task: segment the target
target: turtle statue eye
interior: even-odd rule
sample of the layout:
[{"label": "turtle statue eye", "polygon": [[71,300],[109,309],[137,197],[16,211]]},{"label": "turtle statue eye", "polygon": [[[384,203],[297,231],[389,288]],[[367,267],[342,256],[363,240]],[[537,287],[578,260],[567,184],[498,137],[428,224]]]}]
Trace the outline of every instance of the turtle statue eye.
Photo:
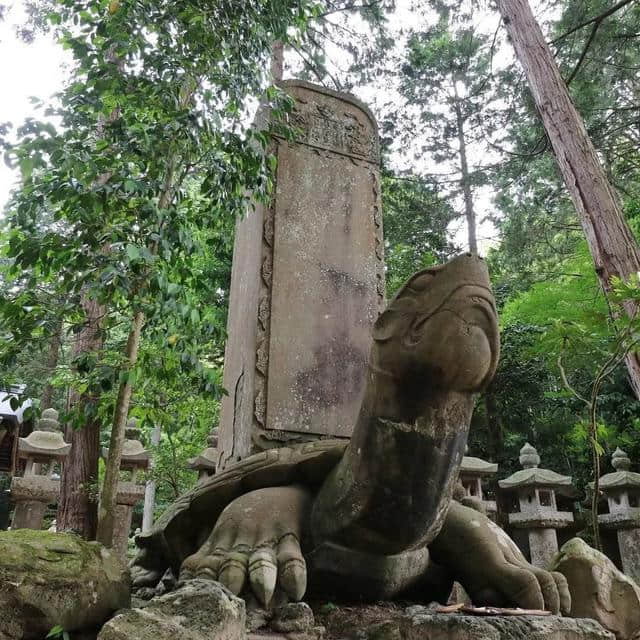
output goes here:
[{"label": "turtle statue eye", "polygon": [[414,279],[409,283],[409,286],[412,290],[420,292],[426,289],[430,283],[435,277],[435,274],[428,272],[421,274]]}]

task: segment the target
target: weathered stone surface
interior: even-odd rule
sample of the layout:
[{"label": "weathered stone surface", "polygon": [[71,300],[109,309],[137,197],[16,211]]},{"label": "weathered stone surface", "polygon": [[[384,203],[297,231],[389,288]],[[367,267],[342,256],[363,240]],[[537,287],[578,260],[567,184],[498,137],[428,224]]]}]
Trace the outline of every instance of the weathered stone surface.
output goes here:
[{"label": "weathered stone surface", "polygon": [[274,630],[284,632],[303,632],[308,631],[314,627],[314,615],[309,605],[303,602],[293,602],[276,609],[274,617],[270,625]]},{"label": "weathered stone surface", "polygon": [[208,580],[190,580],[185,582],[175,591],[153,599],[144,609],[130,609],[118,614],[105,625],[98,636],[98,640],[245,640],[245,604],[241,599],[237,598],[219,583]]},{"label": "weathered stone surface", "polygon": [[40,530],[41,528],[49,501],[27,500],[22,500],[16,504],[12,522],[12,529],[16,530],[23,529],[27,529]]},{"label": "weathered stone surface", "polygon": [[275,194],[270,207],[259,206],[238,224],[235,240],[224,383],[230,394],[223,399],[219,444],[222,467],[257,450],[321,435],[349,436],[355,422],[363,389],[371,328],[383,302],[384,278],[377,125],[369,110],[350,95],[335,92],[300,81],[286,81],[282,86],[297,102],[291,120],[297,134],[295,141],[275,140],[273,151],[278,159]]},{"label": "weathered stone surface", "polygon": [[625,574],[631,578],[637,583],[640,583],[640,527],[636,528],[622,529],[617,530],[617,536],[622,565]]},{"label": "weathered stone surface", "polygon": [[283,634],[287,640],[320,640],[324,637],[325,629],[323,626],[315,624],[315,620],[310,606],[305,602],[291,602],[276,609],[270,625],[272,631],[276,631]]},{"label": "weathered stone surface", "polygon": [[60,481],[41,475],[32,475],[23,477],[14,476],[11,485],[11,499],[17,502],[34,500],[48,504],[57,502],[60,488]]},{"label": "weathered stone surface", "polygon": [[115,610],[129,605],[129,577],[127,569],[114,554],[95,543],[87,543],[74,535],[26,530],[0,532],[0,636],[11,640],[21,638],[40,638],[57,624],[68,630],[82,629],[103,623]]},{"label": "weathered stone surface", "polygon": [[572,599],[571,615],[575,617],[588,617],[596,619],[605,627],[615,633],[616,637],[620,639],[634,638],[640,631],[640,588],[629,578],[618,570],[607,557],[578,538],[573,538],[564,545],[553,561],[552,569],[566,575]]},{"label": "weathered stone surface", "polygon": [[415,614],[401,623],[400,627],[402,640],[614,640],[614,636],[593,620],[568,618],[553,616],[489,616],[485,617],[426,613],[428,614]]}]

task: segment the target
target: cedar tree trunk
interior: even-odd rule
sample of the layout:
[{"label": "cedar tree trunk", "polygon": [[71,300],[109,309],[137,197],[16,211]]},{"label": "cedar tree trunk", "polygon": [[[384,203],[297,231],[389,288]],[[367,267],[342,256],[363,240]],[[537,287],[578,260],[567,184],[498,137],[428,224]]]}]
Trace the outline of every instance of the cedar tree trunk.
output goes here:
[{"label": "cedar tree trunk", "polygon": [[[82,429],[74,430],[68,428],[67,439],[72,445],[69,456],[64,464],[61,482],[61,493],[57,513],[57,531],[74,531],[86,539],[91,539],[95,537],[97,522],[97,493],[100,423],[95,417],[94,412],[90,412],[91,417],[86,422]],[[82,304],[86,314],[86,323],[76,336],[72,349],[72,360],[84,353],[98,351],[102,346],[103,339],[101,334],[100,321],[105,311],[104,307],[93,300],[83,297]],[[80,412],[84,413],[81,408],[96,404],[97,399],[89,392],[81,395],[74,393],[69,398],[69,407],[80,407]]]},{"label": "cedar tree trunk", "polygon": [[[531,92],[552,146],[557,163],[575,206],[593,259],[597,276],[606,294],[612,290],[611,278],[616,276],[624,280],[640,270],[640,249],[623,215],[619,200],[608,180],[580,116],[574,106],[547,44],[526,0],[496,0],[507,32],[528,80]],[[631,384],[636,396],[640,399],[640,361],[636,353],[629,353],[625,359]],[[623,306],[630,317],[636,314],[637,306],[630,302]]]}]

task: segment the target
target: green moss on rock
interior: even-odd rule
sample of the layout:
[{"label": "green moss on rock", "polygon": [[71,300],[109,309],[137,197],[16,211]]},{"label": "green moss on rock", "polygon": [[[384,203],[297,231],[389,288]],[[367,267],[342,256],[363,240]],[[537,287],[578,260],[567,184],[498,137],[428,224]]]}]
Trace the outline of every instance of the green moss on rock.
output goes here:
[{"label": "green moss on rock", "polygon": [[5,637],[11,640],[21,638],[40,637],[57,624],[68,630],[91,628],[104,622],[116,610],[130,605],[130,589],[128,569],[114,554],[97,543],[85,541],[75,535],[23,529],[0,533],[0,620],[8,620]]}]

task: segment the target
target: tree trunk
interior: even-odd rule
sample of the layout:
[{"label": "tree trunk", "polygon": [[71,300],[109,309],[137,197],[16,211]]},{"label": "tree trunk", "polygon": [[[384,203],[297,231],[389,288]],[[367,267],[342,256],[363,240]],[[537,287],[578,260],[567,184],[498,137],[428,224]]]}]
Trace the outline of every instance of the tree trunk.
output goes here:
[{"label": "tree trunk", "polygon": [[[142,529],[142,533],[147,533],[151,530],[153,523],[153,519],[155,504],[156,482],[152,477],[146,482],[143,514]],[[157,447],[160,441],[161,430],[159,425],[156,425],[152,433],[151,442],[153,453],[150,463],[150,470],[153,470],[155,463],[155,458],[157,454]]]},{"label": "tree trunk", "polygon": [[43,410],[52,407],[54,388],[50,381],[50,378],[57,365],[62,341],[62,322],[58,320],[49,344],[49,348],[45,362],[45,374],[47,381],[40,399],[40,409]]},{"label": "tree trunk", "polygon": [[274,82],[277,83],[283,79],[284,53],[283,41],[277,40],[272,44],[271,67],[271,74]]},{"label": "tree trunk", "polygon": [[[578,213],[594,263],[596,273],[605,292],[609,293],[612,289],[611,278],[616,276],[624,280],[640,270],[640,249],[624,217],[617,195],[608,181],[580,116],[574,106],[547,44],[526,0],[496,0],[505,26],[518,58],[528,79],[532,95],[553,148],[556,160]],[[636,353],[630,353],[625,360],[631,385],[637,397],[640,398],[640,361]],[[629,301],[623,306],[630,317],[636,314],[637,306]]]},{"label": "tree trunk", "polygon": [[487,420],[488,437],[487,439],[489,460],[493,462],[498,462],[502,461],[504,445],[504,424],[498,408],[494,391],[493,391],[491,384],[484,393],[484,398]]},{"label": "tree trunk", "polygon": [[[78,407],[81,414],[90,415],[82,429],[67,429],[67,439],[72,445],[69,456],[64,464],[61,482],[61,492],[58,506],[56,523],[59,531],[74,531],[86,539],[94,539],[97,522],[97,494],[100,423],[95,417],[95,412],[87,412],[82,409],[97,404],[97,399],[90,393],[81,394],[72,393],[69,398],[69,407]],[[100,350],[103,340],[101,332],[100,322],[105,310],[103,306],[83,296],[82,305],[86,314],[86,323],[76,336],[72,349],[72,359],[78,358],[81,354]]]},{"label": "tree trunk", "polygon": [[144,322],[144,315],[142,311],[137,311],[134,317],[128,338],[126,352],[127,362],[123,370],[125,377],[120,384],[114,412],[109,449],[100,501],[98,528],[96,540],[108,548],[112,547],[115,518],[116,501],[122,450],[125,437],[125,430],[133,387],[130,376],[136,364],[142,329]]},{"label": "tree trunk", "polygon": [[469,171],[467,158],[464,128],[464,120],[456,90],[455,104],[455,108],[459,146],[459,152],[461,175],[461,184],[463,191],[463,195],[468,234],[468,247],[470,252],[477,254],[478,252],[476,229],[476,219],[473,204],[473,196],[471,188]]}]

